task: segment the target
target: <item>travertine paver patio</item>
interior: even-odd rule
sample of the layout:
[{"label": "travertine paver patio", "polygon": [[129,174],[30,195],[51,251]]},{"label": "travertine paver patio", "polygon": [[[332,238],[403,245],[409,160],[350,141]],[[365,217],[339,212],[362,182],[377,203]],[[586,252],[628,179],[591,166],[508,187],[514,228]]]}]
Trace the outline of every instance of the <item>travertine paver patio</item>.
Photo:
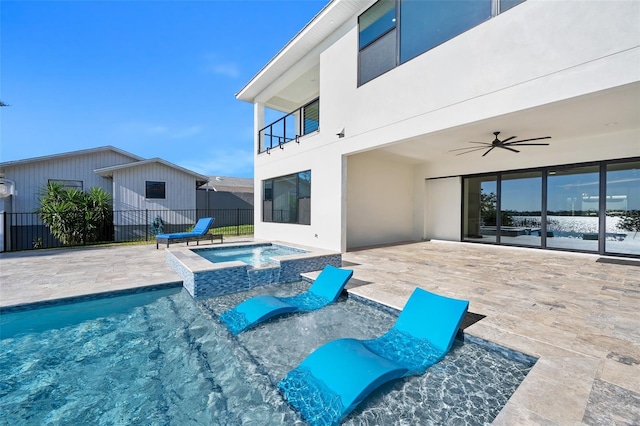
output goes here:
[{"label": "travertine paver patio", "polygon": [[[640,262],[623,260],[619,263],[606,263],[596,255],[589,255],[434,241],[374,248],[346,253],[342,259],[356,271],[348,291],[398,308],[402,307],[415,286],[447,295],[470,300],[470,311],[486,317],[466,328],[465,332],[538,357],[538,362],[493,423],[503,425],[526,424],[640,424]],[[124,246],[84,249],[0,254],[0,307],[32,302],[177,281],[179,277],[166,265],[164,250],[155,250],[155,246]]]},{"label": "travertine paver patio", "polygon": [[593,425],[640,424],[640,266],[640,262],[623,260],[618,263],[604,263],[599,256],[448,242],[426,242],[385,247],[347,253],[342,259],[354,263],[355,277],[369,283],[349,289],[353,293],[401,308],[415,286],[450,296],[470,300],[470,312],[487,316],[467,328],[465,332],[540,358],[532,370],[494,422],[500,425],[531,424],[589,424]]}]

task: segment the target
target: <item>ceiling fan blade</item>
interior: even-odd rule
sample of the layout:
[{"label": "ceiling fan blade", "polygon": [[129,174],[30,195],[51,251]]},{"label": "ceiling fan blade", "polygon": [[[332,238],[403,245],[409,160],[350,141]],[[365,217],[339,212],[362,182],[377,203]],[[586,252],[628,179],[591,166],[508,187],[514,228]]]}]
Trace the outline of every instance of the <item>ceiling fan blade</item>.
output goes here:
[{"label": "ceiling fan blade", "polygon": [[462,152],[455,155],[457,156],[473,152],[486,149],[486,147],[481,147],[477,148],[467,148],[467,151]]},{"label": "ceiling fan blade", "polygon": [[517,153],[521,152],[517,150],[509,147],[504,146],[500,146],[500,148],[501,148]]},{"label": "ceiling fan blade", "polygon": [[469,141],[469,143],[480,144],[488,145],[492,145],[492,143],[484,142],[473,141]]},{"label": "ceiling fan blade", "polygon": [[539,140],[552,138],[549,136],[545,136],[547,137],[542,137],[527,139],[516,141],[509,142],[509,145],[516,144],[521,142],[525,142]]},{"label": "ceiling fan blade", "polygon": [[518,136],[512,136],[502,141],[501,142],[500,144],[502,145],[511,140],[517,137]]},{"label": "ceiling fan blade", "polygon": [[482,156],[484,157],[485,156],[495,148],[495,146],[493,146],[487,150]]},{"label": "ceiling fan blade", "polygon": [[[481,149],[485,149],[485,147],[467,147],[463,148],[460,148],[447,151],[450,152],[466,150],[472,150]],[[492,144],[487,144],[485,145],[489,146]]]},{"label": "ceiling fan blade", "polygon": [[547,146],[550,144],[548,143],[525,143],[523,144],[517,143],[515,144],[511,144],[511,146]]}]

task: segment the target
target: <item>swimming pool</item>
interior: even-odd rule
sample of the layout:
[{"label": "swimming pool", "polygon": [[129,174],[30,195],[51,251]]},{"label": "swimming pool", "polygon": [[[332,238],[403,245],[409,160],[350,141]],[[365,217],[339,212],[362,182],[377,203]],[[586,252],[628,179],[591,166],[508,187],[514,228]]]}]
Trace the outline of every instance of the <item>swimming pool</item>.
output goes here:
[{"label": "swimming pool", "polygon": [[308,253],[308,251],[296,248],[275,244],[261,244],[263,245],[240,246],[235,246],[220,248],[211,248],[195,250],[197,254],[210,261],[216,263],[235,261],[240,261],[248,264],[255,268],[271,265],[277,265],[278,261],[273,258],[277,256],[284,256],[293,254]]},{"label": "swimming pool", "polygon": [[[269,322],[233,337],[215,316],[248,297],[259,294],[290,295],[308,289],[309,283],[297,282],[277,286],[259,287],[251,291],[196,302],[183,290],[171,289],[2,315],[0,366],[3,376],[0,392],[0,424],[213,424],[236,425],[304,424],[298,414],[290,408],[277,390],[276,383],[317,346],[339,337],[372,338],[385,332],[395,321],[395,315],[391,312],[344,297],[329,307],[303,315],[292,315]],[[449,354],[424,375],[388,383],[373,394],[345,420],[345,424],[489,424],[532,367],[534,360],[525,356],[493,350],[488,342],[458,339]]]}]

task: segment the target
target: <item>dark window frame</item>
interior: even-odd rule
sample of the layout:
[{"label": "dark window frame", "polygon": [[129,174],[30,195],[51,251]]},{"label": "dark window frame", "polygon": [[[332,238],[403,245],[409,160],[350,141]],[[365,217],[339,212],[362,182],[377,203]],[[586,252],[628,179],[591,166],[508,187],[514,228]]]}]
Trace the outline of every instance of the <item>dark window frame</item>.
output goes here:
[{"label": "dark window frame", "polygon": [[[262,181],[262,222],[307,225],[311,225],[310,208],[308,217],[301,217],[301,213],[300,204],[301,200],[309,200],[310,206],[311,194],[311,169],[299,172],[270,178]],[[277,185],[278,181],[283,181],[295,178],[295,219],[291,213],[291,204],[290,209],[286,211],[286,214],[276,214],[274,198],[278,191]],[[304,174],[308,174],[308,194],[301,191],[301,181]],[[286,217],[289,220],[282,220]]]},{"label": "dark window frame", "polygon": [[166,199],[166,181],[145,181],[145,199]]},{"label": "dark window frame", "polygon": [[[606,242],[606,227],[605,223],[606,217],[606,180],[607,166],[614,164],[621,164],[640,161],[640,157],[629,157],[620,159],[595,161],[519,169],[465,175],[461,175],[461,184],[460,211],[461,215],[460,226],[460,241],[478,244],[498,245],[570,252],[575,252],[636,258],[640,258],[639,254],[628,254],[607,251]],[[499,192],[503,176],[509,173],[542,172],[542,238],[540,247],[501,242],[498,236],[497,241],[489,241],[485,242],[472,239],[466,239],[464,234],[465,224],[465,209],[466,203],[464,189],[466,179],[484,177],[496,177],[496,184]],[[554,171],[575,169],[582,167],[597,167],[599,171],[599,204],[598,215],[600,223],[598,229],[598,248],[594,250],[585,250],[560,247],[548,247],[547,242],[547,222],[548,180],[549,172]],[[498,212],[500,212],[500,205],[497,206]]]}]

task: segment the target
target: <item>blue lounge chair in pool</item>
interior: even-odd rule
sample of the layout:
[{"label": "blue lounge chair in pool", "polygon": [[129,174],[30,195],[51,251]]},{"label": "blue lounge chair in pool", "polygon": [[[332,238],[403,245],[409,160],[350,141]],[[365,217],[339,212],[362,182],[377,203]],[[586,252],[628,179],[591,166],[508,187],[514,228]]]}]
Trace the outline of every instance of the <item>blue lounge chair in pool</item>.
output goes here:
[{"label": "blue lounge chair in pool", "polygon": [[169,247],[170,243],[183,242],[189,243],[191,241],[196,241],[198,246],[200,240],[210,239],[212,243],[214,239],[219,239],[223,243],[223,238],[222,234],[210,234],[208,233],[214,221],[214,218],[200,218],[191,232],[164,234],[160,234],[156,235],[156,248],[158,249],[160,244],[165,244]]},{"label": "blue lounge chair in pool", "polygon": [[336,425],[343,419],[374,390],[386,382],[407,376],[424,374],[427,368],[439,361],[450,350],[461,322],[468,310],[468,301],[449,298],[416,288],[394,325],[386,334],[372,340],[340,339],[329,342],[315,350],[283,379],[278,385],[291,405],[312,425]]},{"label": "blue lounge chair in pool", "polygon": [[316,279],[308,291],[292,297],[280,297],[265,295],[248,299],[222,314],[221,318],[233,335],[237,334],[249,328],[267,320],[275,316],[290,313],[316,310],[336,301],[347,283],[353,274],[353,271],[327,265]]}]

